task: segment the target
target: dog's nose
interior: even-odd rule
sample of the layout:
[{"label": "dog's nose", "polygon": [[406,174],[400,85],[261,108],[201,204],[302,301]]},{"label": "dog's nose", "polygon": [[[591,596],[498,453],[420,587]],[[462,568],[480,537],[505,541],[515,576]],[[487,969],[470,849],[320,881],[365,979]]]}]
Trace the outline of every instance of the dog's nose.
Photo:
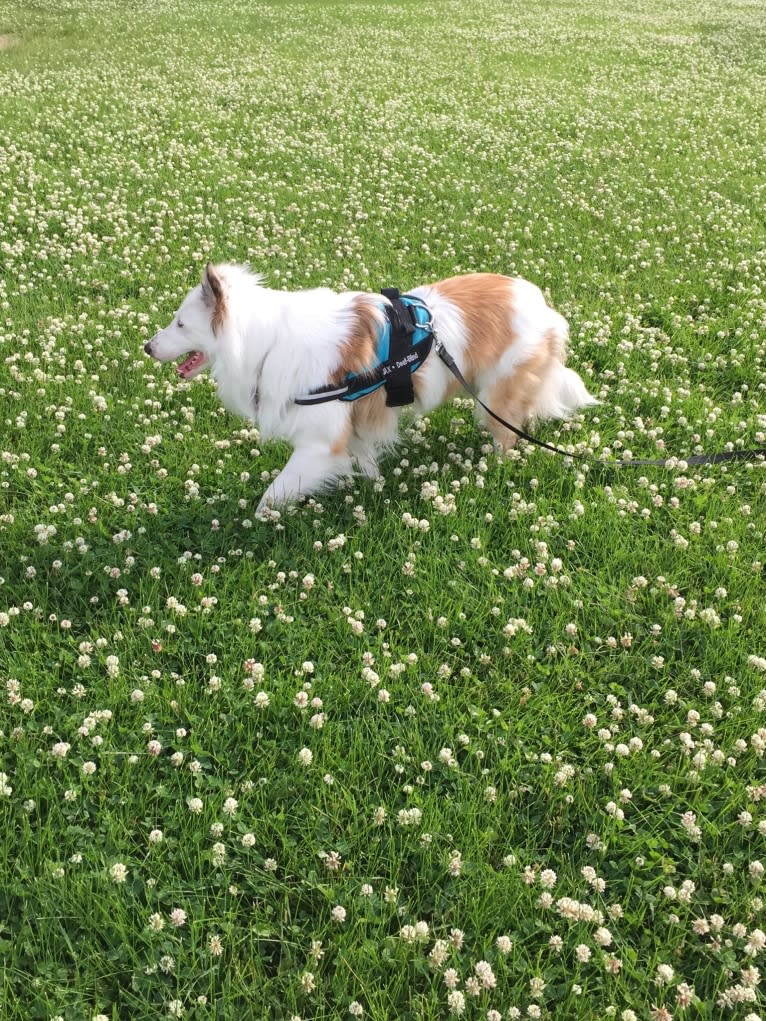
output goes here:
[{"label": "dog's nose", "polygon": [[148,355],[152,355],[152,342],[151,340],[144,345],[144,350]]}]

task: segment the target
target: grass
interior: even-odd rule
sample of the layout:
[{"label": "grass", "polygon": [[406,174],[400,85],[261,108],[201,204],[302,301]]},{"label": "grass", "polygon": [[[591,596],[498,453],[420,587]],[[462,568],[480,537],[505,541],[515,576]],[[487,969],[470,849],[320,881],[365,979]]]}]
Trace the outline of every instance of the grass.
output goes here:
[{"label": "grass", "polygon": [[518,273],[538,282],[572,322],[572,360],[603,404],[574,423],[542,426],[541,437],[589,451],[650,457],[764,444],[764,72],[762,12],[757,3],[627,4],[288,3],[0,0],[0,676],[6,691],[0,710],[0,1012],[5,1019],[418,1019],[758,1019],[762,1011],[764,726],[763,466],[748,464],[640,471],[589,469],[534,451],[496,457],[463,399],[421,422],[410,421],[380,483],[355,482],[269,524],[255,521],[255,503],[287,451],[223,412],[207,379],[185,385],[140,352],[145,338],[166,322],[208,258],[248,260],[276,285],[382,288],[476,270]]}]

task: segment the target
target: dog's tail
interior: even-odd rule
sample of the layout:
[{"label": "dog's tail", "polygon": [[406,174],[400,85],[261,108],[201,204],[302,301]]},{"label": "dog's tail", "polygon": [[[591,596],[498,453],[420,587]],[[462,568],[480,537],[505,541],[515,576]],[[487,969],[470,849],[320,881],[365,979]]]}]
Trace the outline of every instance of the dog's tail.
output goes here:
[{"label": "dog's tail", "polygon": [[548,418],[565,419],[581,408],[599,404],[598,400],[590,394],[578,373],[565,365],[569,335],[568,322],[555,310],[549,309],[550,323],[543,342],[547,344],[549,353],[548,370],[539,391],[532,417],[541,419]]}]

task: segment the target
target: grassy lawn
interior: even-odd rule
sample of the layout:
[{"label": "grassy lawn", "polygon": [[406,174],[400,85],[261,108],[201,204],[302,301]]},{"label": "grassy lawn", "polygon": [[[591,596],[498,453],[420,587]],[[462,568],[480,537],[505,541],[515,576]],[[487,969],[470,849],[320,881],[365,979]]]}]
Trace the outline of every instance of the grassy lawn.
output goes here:
[{"label": "grassy lawn", "polygon": [[572,324],[572,363],[603,403],[574,422],[544,425],[540,437],[598,455],[651,457],[763,445],[766,438],[766,13],[761,2],[554,2],[255,2],[246,0],[0,0],[0,888],[0,1016],[11,1021],[286,1019],[649,1021],[762,1018],[766,841],[766,595],[764,588],[766,477],[762,464],[612,470],[570,463],[536,450],[498,457],[462,398],[423,421],[410,419],[380,481],[350,483],[268,523],[255,520],[255,504],[288,451],[222,410],[206,376],[187,384],[142,354],[144,340],[168,320],[208,259],[248,261],[274,286],[405,287],[473,269],[523,275],[540,285]]}]

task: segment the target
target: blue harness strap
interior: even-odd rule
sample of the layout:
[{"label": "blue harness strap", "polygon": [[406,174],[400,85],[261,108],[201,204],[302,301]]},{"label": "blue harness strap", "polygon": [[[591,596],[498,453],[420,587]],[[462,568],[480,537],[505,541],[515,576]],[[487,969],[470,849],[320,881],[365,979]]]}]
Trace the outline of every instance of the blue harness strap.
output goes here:
[{"label": "blue harness strap", "polygon": [[412,375],[423,363],[430,352],[434,337],[431,313],[422,300],[412,295],[400,295],[397,289],[386,289],[381,292],[389,301],[381,304],[387,318],[377,337],[376,364],[363,373],[348,373],[340,385],[327,384],[293,400],[298,405],[309,405],[336,400],[354,401],[384,386],[387,393],[386,404],[391,407],[403,406],[414,402]]}]

